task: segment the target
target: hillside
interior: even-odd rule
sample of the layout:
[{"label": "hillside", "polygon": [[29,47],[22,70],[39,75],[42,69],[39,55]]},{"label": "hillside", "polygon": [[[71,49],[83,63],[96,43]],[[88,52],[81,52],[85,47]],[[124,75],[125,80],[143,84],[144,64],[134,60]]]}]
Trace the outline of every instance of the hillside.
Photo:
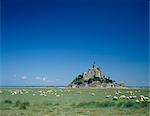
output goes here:
[{"label": "hillside", "polygon": [[90,69],[86,72],[82,72],[84,73],[78,75],[69,85],[69,87],[75,88],[82,87],[102,87],[111,88],[120,87],[124,87],[124,84],[119,84],[114,80],[110,79],[110,77],[106,77],[102,72],[98,66],[94,63]]}]

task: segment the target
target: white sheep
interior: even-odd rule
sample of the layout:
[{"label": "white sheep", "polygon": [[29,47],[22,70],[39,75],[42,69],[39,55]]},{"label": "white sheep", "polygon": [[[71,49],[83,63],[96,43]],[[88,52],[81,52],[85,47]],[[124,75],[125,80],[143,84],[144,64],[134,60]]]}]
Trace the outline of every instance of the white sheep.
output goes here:
[{"label": "white sheep", "polygon": [[134,102],[139,103],[140,101],[138,99]]},{"label": "white sheep", "polygon": [[148,101],[149,99],[149,98],[144,96],[144,98],[143,96],[144,101]]},{"label": "white sheep", "polygon": [[111,96],[112,95],[107,95],[106,98],[110,98]]},{"label": "white sheep", "polygon": [[118,100],[118,98],[119,97],[115,96],[114,95],[113,100]]},{"label": "white sheep", "polygon": [[124,95],[122,95],[118,98],[121,99],[125,99],[127,97]]},{"label": "white sheep", "polygon": [[60,95],[56,95],[56,97],[60,97]]}]

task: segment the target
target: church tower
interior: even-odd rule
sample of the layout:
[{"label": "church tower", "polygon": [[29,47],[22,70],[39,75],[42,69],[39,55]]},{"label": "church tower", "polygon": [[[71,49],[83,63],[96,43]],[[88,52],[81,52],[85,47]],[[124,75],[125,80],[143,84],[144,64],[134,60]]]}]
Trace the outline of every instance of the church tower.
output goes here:
[{"label": "church tower", "polygon": [[95,69],[97,68],[96,63],[94,61],[92,68]]}]

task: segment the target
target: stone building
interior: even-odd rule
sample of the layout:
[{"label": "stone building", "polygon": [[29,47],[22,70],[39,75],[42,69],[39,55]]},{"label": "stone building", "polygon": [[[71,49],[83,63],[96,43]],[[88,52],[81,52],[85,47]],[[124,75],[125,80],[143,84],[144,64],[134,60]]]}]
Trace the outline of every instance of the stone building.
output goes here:
[{"label": "stone building", "polygon": [[93,68],[91,68],[86,72],[83,73],[83,79],[85,80],[89,80],[90,78],[95,77],[103,78],[103,76],[102,72],[98,66],[94,63],[92,67]]}]

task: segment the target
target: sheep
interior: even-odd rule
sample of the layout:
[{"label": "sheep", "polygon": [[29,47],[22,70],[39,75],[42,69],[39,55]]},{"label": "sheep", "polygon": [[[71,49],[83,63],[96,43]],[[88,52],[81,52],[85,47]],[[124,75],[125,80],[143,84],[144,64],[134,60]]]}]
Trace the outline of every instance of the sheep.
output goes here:
[{"label": "sheep", "polygon": [[130,99],[134,99],[138,97],[136,96],[129,96]]},{"label": "sheep", "polygon": [[144,101],[148,101],[150,99],[147,97],[143,97]]},{"label": "sheep", "polygon": [[112,95],[107,95],[106,98],[110,98],[111,96]]},{"label": "sheep", "polygon": [[140,101],[138,99],[134,102],[139,103]]},{"label": "sheep", "polygon": [[121,99],[125,99],[127,97],[124,95],[122,95],[118,98]]},{"label": "sheep", "polygon": [[142,102],[144,102],[144,99],[142,98],[139,100]]},{"label": "sheep", "polygon": [[54,91],[50,90],[47,90],[47,93],[52,93]]},{"label": "sheep", "polygon": [[56,95],[56,97],[60,97],[60,95]]},{"label": "sheep", "polygon": [[16,95],[18,93],[15,91],[10,93],[12,94],[10,95]]},{"label": "sheep", "polygon": [[0,94],[2,94],[3,93],[0,89]]},{"label": "sheep", "polygon": [[118,100],[118,98],[119,97],[115,96],[114,95],[113,100]]},{"label": "sheep", "polygon": [[95,93],[91,93],[92,96],[95,96]]},{"label": "sheep", "polygon": [[127,95],[126,100],[129,100],[129,97]]},{"label": "sheep", "polygon": [[139,98],[142,103],[144,100],[144,95],[140,95]]},{"label": "sheep", "polygon": [[118,95],[120,93],[116,92],[115,95]]},{"label": "sheep", "polygon": [[89,95],[90,94],[93,96],[95,96],[95,93],[90,93],[89,91]]},{"label": "sheep", "polygon": [[121,94],[123,92],[119,91],[118,90],[118,94]]}]

